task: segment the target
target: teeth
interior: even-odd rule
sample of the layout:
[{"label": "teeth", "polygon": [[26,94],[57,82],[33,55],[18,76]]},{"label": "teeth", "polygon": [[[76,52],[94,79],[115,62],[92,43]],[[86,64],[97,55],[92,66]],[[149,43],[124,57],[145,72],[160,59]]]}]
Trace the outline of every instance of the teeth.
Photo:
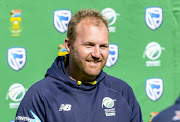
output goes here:
[{"label": "teeth", "polygon": [[89,63],[97,63],[97,61],[89,61]]},{"label": "teeth", "polygon": [[91,63],[96,63],[93,61],[88,61]]}]

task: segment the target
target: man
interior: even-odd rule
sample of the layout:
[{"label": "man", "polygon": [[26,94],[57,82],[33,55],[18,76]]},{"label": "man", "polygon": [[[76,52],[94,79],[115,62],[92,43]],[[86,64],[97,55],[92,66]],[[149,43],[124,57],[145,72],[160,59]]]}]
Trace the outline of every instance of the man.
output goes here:
[{"label": "man", "polygon": [[38,122],[142,122],[141,110],[137,101],[131,88],[128,84],[121,80],[106,74],[102,69],[105,65],[108,57],[109,51],[109,38],[108,27],[106,19],[98,12],[94,10],[87,9],[78,11],[71,19],[68,26],[67,38],[65,40],[65,45],[66,49],[69,54],[64,56],[59,56],[48,70],[46,74],[44,79],[36,83],[29,89],[21,103],[18,109],[16,116],[15,122],[21,122],[25,121]]},{"label": "man", "polygon": [[175,102],[175,104],[161,111],[158,115],[153,118],[152,122],[180,122],[180,95]]}]

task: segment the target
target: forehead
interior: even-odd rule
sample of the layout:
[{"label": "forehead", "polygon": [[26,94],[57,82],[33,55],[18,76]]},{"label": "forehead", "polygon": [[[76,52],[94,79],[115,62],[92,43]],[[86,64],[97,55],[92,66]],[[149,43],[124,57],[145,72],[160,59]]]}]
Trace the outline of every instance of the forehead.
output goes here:
[{"label": "forehead", "polygon": [[[97,33],[101,33],[103,31],[107,32],[105,35],[110,35],[108,34],[108,30],[104,23],[100,20],[95,19],[91,18],[88,18],[81,20],[79,24],[77,25],[76,32],[76,37],[82,35],[80,36],[84,35],[85,36],[92,35],[92,33],[94,33],[97,37]],[[94,32],[95,30],[96,32],[95,34]]]},{"label": "forehead", "polygon": [[84,28],[84,26],[88,27],[95,26],[101,28],[102,26],[102,28],[107,26],[103,23],[103,21],[97,18],[93,17],[85,17],[87,18],[83,18],[79,23],[77,26],[76,30],[78,31],[78,28],[81,28],[83,26]]},{"label": "forehead", "polygon": [[76,32],[77,33],[76,38],[74,42],[77,42],[77,44],[82,43],[92,42],[90,43],[108,44],[109,42],[109,34],[108,30],[103,22],[99,23],[98,26],[91,21],[87,20],[82,20],[77,27]]}]

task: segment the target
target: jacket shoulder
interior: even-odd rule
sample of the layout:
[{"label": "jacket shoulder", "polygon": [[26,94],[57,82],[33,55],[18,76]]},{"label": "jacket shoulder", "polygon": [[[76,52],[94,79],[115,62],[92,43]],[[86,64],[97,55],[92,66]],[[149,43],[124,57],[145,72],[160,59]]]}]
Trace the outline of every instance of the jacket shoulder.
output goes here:
[{"label": "jacket shoulder", "polygon": [[105,83],[107,87],[117,92],[123,96],[126,100],[130,107],[132,108],[134,107],[134,103],[138,102],[137,101],[135,96],[133,90],[129,84],[122,80],[112,76],[108,75],[106,75]]},{"label": "jacket shoulder", "polygon": [[108,75],[106,75],[105,82],[106,86],[111,89],[114,90],[122,95],[126,100],[132,111],[132,118],[131,122],[143,122],[142,117],[141,111],[138,101],[137,101],[133,91],[131,87],[132,86],[130,86],[124,81],[115,77]]},{"label": "jacket shoulder", "polygon": [[[38,98],[42,100],[43,101],[47,98],[52,98],[52,92],[54,91],[53,87],[52,78],[48,77],[46,77],[41,80],[35,83],[29,88],[24,97],[25,101],[28,101],[26,100],[30,101],[35,98],[37,99]],[[48,99],[51,100],[53,99]],[[52,100],[51,102],[53,102]]]},{"label": "jacket shoulder", "polygon": [[105,83],[107,86],[108,87],[113,89],[118,92],[122,93],[129,90],[132,90],[131,86],[129,86],[129,84],[122,80],[118,78],[108,75],[106,75]]}]

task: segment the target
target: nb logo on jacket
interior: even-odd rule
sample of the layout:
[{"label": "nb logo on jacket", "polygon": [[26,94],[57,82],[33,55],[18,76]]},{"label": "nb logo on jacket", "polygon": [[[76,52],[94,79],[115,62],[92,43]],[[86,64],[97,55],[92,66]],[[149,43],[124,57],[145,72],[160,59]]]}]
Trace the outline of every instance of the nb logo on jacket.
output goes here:
[{"label": "nb logo on jacket", "polygon": [[71,106],[73,105],[67,104],[61,104],[60,109],[59,107],[59,111],[70,111],[71,110]]}]

